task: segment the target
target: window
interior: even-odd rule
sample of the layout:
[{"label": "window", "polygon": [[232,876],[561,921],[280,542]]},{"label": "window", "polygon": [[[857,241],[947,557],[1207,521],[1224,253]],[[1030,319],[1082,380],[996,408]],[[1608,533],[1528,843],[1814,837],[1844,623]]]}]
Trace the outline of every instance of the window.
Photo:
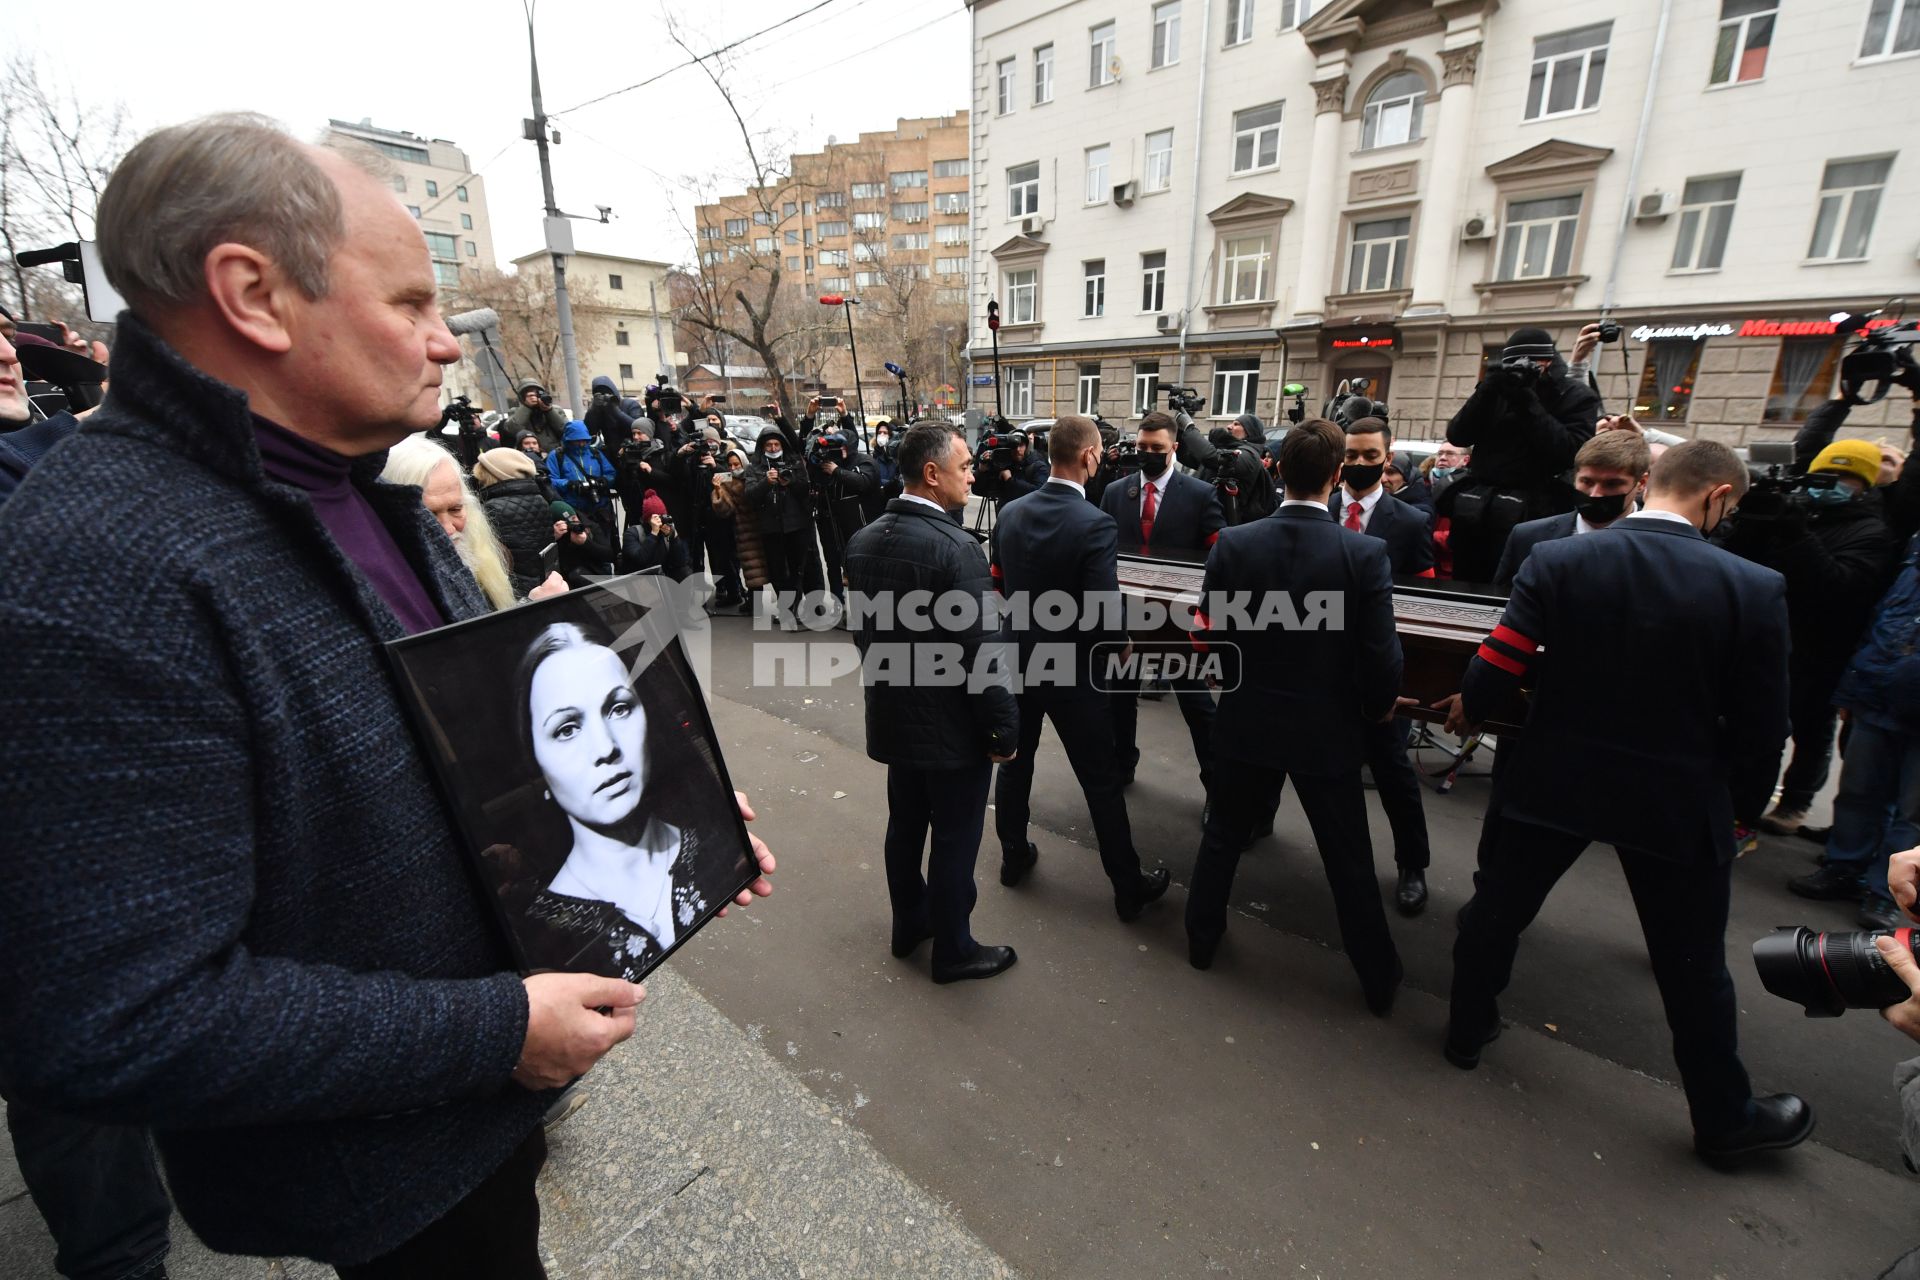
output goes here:
[{"label": "window", "polygon": [[1176,64],[1179,60],[1180,24],[1180,0],[1167,0],[1153,7],[1152,14],[1152,44],[1151,67],[1159,68]]},{"label": "window", "polygon": [[1222,246],[1221,267],[1220,303],[1225,304],[1268,300],[1270,257],[1270,241],[1267,235],[1228,239]]},{"label": "window", "polygon": [[1228,0],[1226,23],[1225,47],[1231,47],[1250,41],[1253,34],[1254,0]]},{"label": "window", "polygon": [[456,188],[456,197],[458,201],[464,203],[469,201],[468,190],[466,186],[462,185]]},{"label": "window", "polygon": [[851,189],[851,195],[854,200],[867,200],[883,198],[887,192],[883,183],[854,183]]},{"label": "window", "polygon": [[786,270],[790,272],[799,272],[801,269],[801,260],[800,256],[787,256],[785,260]]},{"label": "window", "polygon": [[1665,422],[1685,421],[1705,341],[1682,340],[1657,340],[1649,343],[1642,377],[1632,413],[1642,422],[1654,420]]},{"label": "window", "polygon": [[1496,278],[1501,281],[1564,276],[1570,273],[1572,252],[1579,219],[1581,195],[1512,201],[1507,207],[1507,225],[1504,235]]},{"label": "window", "polygon": [[1007,322],[1014,324],[1033,324],[1037,318],[1037,269],[1027,269],[1007,272],[1005,278],[1007,293]]},{"label": "window", "polygon": [[962,214],[968,212],[970,205],[969,194],[965,192],[954,192],[935,195],[932,201],[934,212],[942,214]]},{"label": "window", "polygon": [[1145,148],[1145,165],[1143,190],[1147,192],[1158,192],[1170,189],[1172,182],[1173,156],[1173,130],[1169,129],[1147,134]]},{"label": "window", "polygon": [[809,273],[813,272],[815,265],[815,260],[813,255],[803,255],[804,266],[804,270]]},{"label": "window", "polygon": [[1862,59],[1885,57],[1920,51],[1920,0],[1872,0],[1860,55]]},{"label": "window", "polygon": [[634,379],[634,366],[629,363],[623,363],[619,365],[619,375],[623,383],[631,383]]},{"label": "window", "polygon": [[968,162],[962,159],[934,161],[932,168],[932,177],[937,178],[951,178],[968,176]]},{"label": "window", "polygon": [[1000,61],[996,64],[996,114],[1003,115],[1011,113],[1014,107],[1016,59],[1008,58]]},{"label": "window", "polygon": [[1033,413],[1033,367],[1026,365],[1007,366],[1005,373],[1005,401],[1008,414],[1014,417],[1031,417]]},{"label": "window", "polygon": [[1611,23],[1608,22],[1536,39],[1524,120],[1539,120],[1593,109],[1598,106],[1605,67]]},{"label": "window", "polygon": [[842,220],[820,222],[817,229],[819,235],[822,239],[848,235],[848,223]]},{"label": "window", "polygon": [[455,237],[450,234],[427,232],[425,237],[429,246],[431,256],[437,259],[455,259],[458,255],[458,247]]},{"label": "window", "polygon": [[630,346],[630,332],[624,329],[620,329],[615,331],[615,343],[619,346]]},{"label": "window", "polygon": [[477,244],[470,240],[464,243],[465,252],[467,257],[477,257]]},{"label": "window", "polygon": [[1090,29],[1090,87],[1097,88],[1114,82],[1116,78],[1114,65],[1115,59],[1116,30],[1114,22],[1107,22]]},{"label": "window", "polygon": [[1054,93],[1054,48],[1049,44],[1034,49],[1034,106],[1042,105],[1052,102]]},{"label": "window", "polygon": [[752,213],[752,221],[755,226],[772,226],[772,216],[770,212],[766,210],[759,210]]},{"label": "window", "polygon": [[803,245],[811,247],[814,241],[814,231],[809,228],[803,228],[801,235]]},{"label": "window", "polygon": [[922,201],[909,203],[896,203],[891,206],[891,216],[894,220],[910,223],[925,222],[928,216],[928,202]]},{"label": "window", "polygon": [[884,229],[887,220],[885,214],[877,211],[871,212],[855,212],[852,217],[852,225],[855,230],[869,230]]},{"label": "window", "polygon": [[1283,103],[1273,103],[1235,113],[1234,124],[1232,173],[1241,174],[1274,167],[1278,162]]},{"label": "window", "polygon": [[408,213],[417,220],[422,217],[422,211],[420,207],[416,205],[408,205],[407,208]]},{"label": "window", "polygon": [[928,184],[928,172],[924,170],[917,171],[895,172],[890,174],[891,187],[897,191],[901,190],[925,188]]},{"label": "window", "polygon": [[1090,205],[1107,203],[1111,195],[1111,188],[1109,184],[1110,160],[1110,145],[1103,144],[1085,150],[1085,202]]},{"label": "window", "polygon": [[1039,203],[1039,162],[1033,162],[1011,167],[1007,171],[1009,202],[1008,216],[1011,220],[1038,213]]},{"label": "window", "polygon": [[1893,161],[1889,158],[1837,161],[1826,164],[1817,216],[1808,256],[1812,260],[1842,261],[1866,258],[1877,209]]},{"label": "window", "polygon": [[1740,183],[1740,174],[1721,177],[1689,179],[1685,184],[1671,269],[1675,271],[1715,271],[1721,267]]},{"label": "window", "polygon": [[934,291],[936,304],[947,305],[953,305],[964,304],[967,300],[966,290],[962,288],[939,288]]},{"label": "window", "polygon": [[817,257],[823,266],[833,266],[844,267],[848,265],[848,252],[843,249],[823,249]]},{"label": "window", "polygon": [[[609,274],[608,278],[610,290],[623,291],[623,276],[619,274]],[[771,242],[767,241],[764,246],[766,248],[771,248]]]},{"label": "window", "polygon": [[753,242],[755,253],[769,253],[774,250],[775,242],[772,237],[756,237]]},{"label": "window", "polygon": [[721,231],[719,227],[711,225],[707,225],[700,228],[700,232],[701,238],[711,240],[719,239],[721,236]]},{"label": "window", "polygon": [[1354,223],[1346,289],[1350,293],[1396,290],[1403,288],[1410,231],[1410,218],[1403,217]]},{"label": "window", "polygon": [[892,247],[897,250],[924,250],[929,248],[930,236],[925,232],[897,234],[892,237]]},{"label": "window", "polygon": [[782,209],[782,220],[793,218],[797,212],[797,206],[795,202],[791,201],[783,202]]},{"label": "window", "polygon": [[700,257],[702,264],[709,266],[718,265],[722,260],[721,250],[709,249],[701,252]]},{"label": "window", "polygon": [[437,261],[432,264],[437,285],[450,288],[457,288],[459,284],[458,263]]},{"label": "window", "polygon": [[884,243],[856,242],[853,247],[853,261],[858,262],[871,262],[884,260],[887,251]]},{"label": "window", "polygon": [[936,272],[943,275],[965,274],[969,266],[969,258],[963,257],[943,257],[936,259],[935,266]]},{"label": "window", "polygon": [[854,280],[856,287],[873,287],[876,283],[876,274],[869,271],[860,271],[855,273]]},{"label": "window", "polygon": [[1105,260],[1083,262],[1084,285],[1083,304],[1083,316],[1088,317],[1104,316],[1106,285]]},{"label": "window", "polygon": [[405,193],[408,188],[408,182],[406,176],[402,174],[394,174],[390,180],[393,190],[398,193]]},{"label": "window", "polygon": [[1763,422],[1783,424],[1803,422],[1815,408],[1827,401],[1834,383],[1843,342],[1835,337],[1789,337],[1784,339],[1774,371],[1768,400],[1763,415]]},{"label": "window", "polygon": [[744,236],[747,230],[747,220],[738,218],[730,218],[725,221],[725,234],[732,239]]},{"label": "window", "polygon": [[824,290],[836,292],[844,292],[850,288],[850,281],[848,277],[825,277],[819,280],[819,287]]},{"label": "window", "polygon": [[1141,254],[1142,274],[1142,292],[1141,311],[1151,313],[1162,311],[1164,304],[1166,268],[1166,253],[1162,251]]},{"label": "window", "polygon": [[1383,79],[1369,94],[1363,114],[1362,149],[1390,146],[1420,140],[1426,83],[1416,72],[1401,72]]},{"label": "window", "polygon": [[432,198],[436,198],[440,195],[437,181],[429,179],[425,181],[425,189],[427,197]]},{"label": "window", "polygon": [[1779,0],[1721,0],[1721,17],[1709,82],[1712,86],[1759,80],[1763,77]]},{"label": "window", "polygon": [[969,228],[962,224],[948,224],[937,227],[935,233],[937,243],[944,245],[958,245],[968,243]]},{"label": "window", "polygon": [[1100,364],[1095,363],[1078,365],[1076,409],[1081,414],[1090,416],[1098,412],[1100,388]]},{"label": "window", "polygon": [[1281,0],[1281,30],[1290,29],[1306,22],[1320,5],[1320,0]]},{"label": "window", "polygon": [[424,165],[431,162],[430,152],[426,148],[375,139],[360,139],[364,144],[372,147],[380,152],[396,159]]},{"label": "window", "polygon": [[1136,361],[1134,365],[1133,382],[1133,416],[1142,416],[1154,408],[1157,400],[1159,376],[1159,365],[1157,361]]},{"label": "window", "polygon": [[791,246],[797,245],[801,243],[800,232],[796,230],[786,230],[783,234],[783,240],[786,245]]},{"label": "window", "polygon": [[463,230],[469,230],[473,229],[473,221],[470,214],[462,213],[460,216],[460,225]]},{"label": "window", "polygon": [[816,202],[817,207],[821,209],[836,208],[845,208],[848,199],[845,194],[837,191],[819,192]]},{"label": "window", "polygon": [[1228,417],[1254,412],[1257,398],[1259,359],[1255,357],[1218,358],[1214,365],[1213,393],[1214,417]]}]

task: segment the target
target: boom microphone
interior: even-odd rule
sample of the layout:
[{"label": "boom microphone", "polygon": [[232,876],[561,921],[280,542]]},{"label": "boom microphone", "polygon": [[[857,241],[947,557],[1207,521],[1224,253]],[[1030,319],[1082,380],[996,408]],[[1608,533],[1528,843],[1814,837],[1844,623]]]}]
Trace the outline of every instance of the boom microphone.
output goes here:
[{"label": "boom microphone", "polygon": [[494,308],[481,308],[457,314],[446,319],[446,323],[450,332],[456,336],[479,332],[489,329],[497,329],[499,325],[499,316]]},{"label": "boom microphone", "polygon": [[15,262],[22,268],[42,266],[71,260],[78,261],[80,256],[78,242],[69,242],[52,248],[26,251],[15,255]]}]

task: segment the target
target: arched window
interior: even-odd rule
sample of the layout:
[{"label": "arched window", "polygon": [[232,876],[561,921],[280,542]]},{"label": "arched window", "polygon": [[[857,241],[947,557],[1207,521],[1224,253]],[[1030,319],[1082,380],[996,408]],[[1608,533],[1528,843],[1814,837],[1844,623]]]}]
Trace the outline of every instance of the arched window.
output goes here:
[{"label": "arched window", "polygon": [[1364,110],[1362,150],[1420,140],[1424,99],[1427,92],[1424,79],[1414,71],[1404,71],[1384,78],[1369,94]]}]

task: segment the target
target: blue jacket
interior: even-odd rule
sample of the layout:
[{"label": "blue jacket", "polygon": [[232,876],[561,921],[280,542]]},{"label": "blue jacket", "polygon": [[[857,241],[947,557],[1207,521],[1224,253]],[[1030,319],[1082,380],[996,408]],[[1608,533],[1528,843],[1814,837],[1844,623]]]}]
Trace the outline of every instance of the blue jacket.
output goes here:
[{"label": "blue jacket", "polygon": [[[130,313],[120,316],[108,402],[34,469],[0,515],[0,650],[11,655],[0,718],[33,731],[0,734],[0,1080],[9,1096],[62,1113],[153,1128],[179,1212],[216,1251],[358,1263],[389,1251],[436,1219],[489,1175],[536,1127],[549,1098],[509,1083],[527,1031],[525,990],[420,753],[381,644],[404,633],[365,577],[339,550],[304,494],[263,474],[245,396],[192,368]],[[358,461],[353,476],[446,618],[464,620],[488,608],[414,490],[377,482],[384,454]],[[115,513],[74,538],[75,507]]]},{"label": "blue jacket", "polygon": [[[568,424],[562,449],[549,454],[546,461],[549,477],[558,496],[583,513],[611,509],[616,470],[599,450],[592,445],[584,423],[576,421]],[[605,487],[597,498],[589,496],[583,480],[600,480]]]},{"label": "blue jacket", "polygon": [[1865,640],[1851,660],[1832,701],[1877,726],[1905,734],[1920,734],[1920,619],[1920,539],[1916,540],[1895,582],[1882,599]]}]

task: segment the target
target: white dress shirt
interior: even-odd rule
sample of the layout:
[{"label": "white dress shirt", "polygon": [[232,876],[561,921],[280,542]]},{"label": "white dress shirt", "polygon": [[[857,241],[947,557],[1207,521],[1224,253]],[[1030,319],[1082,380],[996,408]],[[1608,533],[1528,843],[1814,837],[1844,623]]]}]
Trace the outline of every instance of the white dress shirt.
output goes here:
[{"label": "white dress shirt", "polygon": [[1085,489],[1083,484],[1056,475],[1049,477],[1048,482],[1062,485],[1072,488],[1080,497],[1085,498]]},{"label": "white dress shirt", "polygon": [[1346,528],[1349,518],[1346,507],[1357,505],[1361,511],[1359,530],[1363,532],[1368,528],[1373,511],[1386,492],[1383,485],[1377,485],[1369,493],[1357,499],[1346,493],[1343,487],[1340,491],[1344,499],[1344,505],[1335,518]]}]

